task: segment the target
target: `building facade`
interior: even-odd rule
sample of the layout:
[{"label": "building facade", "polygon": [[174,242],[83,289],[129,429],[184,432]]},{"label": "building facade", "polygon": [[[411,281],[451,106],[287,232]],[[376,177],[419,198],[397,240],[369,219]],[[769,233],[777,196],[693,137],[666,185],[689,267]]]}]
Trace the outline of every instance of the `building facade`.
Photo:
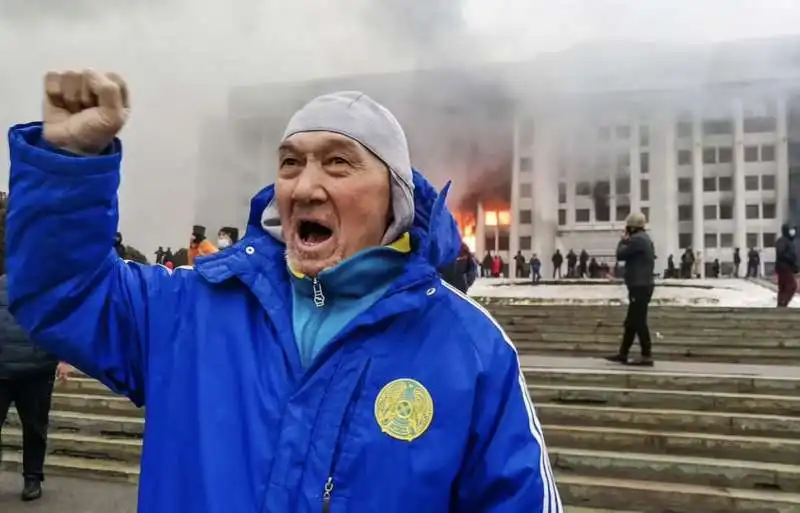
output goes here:
[{"label": "building facade", "polygon": [[[761,252],[762,272],[771,273],[774,261],[773,245],[783,222],[800,223],[800,38],[787,38],[682,48],[627,45],[593,45],[543,57],[534,62],[466,70],[443,70],[333,79],[297,84],[275,84],[232,91],[227,129],[238,134],[227,146],[237,156],[229,188],[248,183],[247,193],[226,190],[226,200],[213,205],[226,218],[246,219],[247,198],[257,184],[274,180],[274,150],[290,113],[315,95],[339,89],[360,89],[388,106],[399,118],[408,135],[413,161],[439,186],[452,179],[454,192],[449,203],[460,219],[475,220],[461,228],[480,258],[488,251],[501,255],[515,273],[513,257],[520,250],[527,259],[535,252],[544,264],[543,273],[553,272],[550,262],[553,251],[584,250],[613,266],[615,248],[629,212],[643,211],[656,246],[659,273],[671,254],[677,264],[686,248],[699,253],[706,266],[718,258],[726,271],[738,246],[744,259],[752,247]],[[198,190],[215,190],[215,170],[207,171]]]}]

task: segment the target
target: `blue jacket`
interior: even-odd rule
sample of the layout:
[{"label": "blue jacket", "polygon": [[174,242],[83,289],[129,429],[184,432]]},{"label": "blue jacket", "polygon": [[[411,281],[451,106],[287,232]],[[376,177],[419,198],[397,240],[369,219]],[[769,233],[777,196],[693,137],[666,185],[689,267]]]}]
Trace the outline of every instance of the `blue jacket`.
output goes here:
[{"label": "blue jacket", "polygon": [[362,513],[425,512],[558,513],[562,511],[543,443],[541,428],[527,395],[514,348],[499,326],[480,306],[441,282],[434,269],[452,257],[459,238],[441,197],[417,175],[416,221],[412,231],[412,250],[404,274],[374,306],[356,318],[303,370],[292,332],[290,287],[283,246],[260,227],[261,213],[274,191],[269,186],[254,198],[246,237],[231,248],[198,261],[195,269],[176,269],[122,262],[112,248],[118,221],[117,198],[121,152],[119,141],[105,156],[86,158],[63,155],[42,148],[40,124],[30,124],[10,130],[11,182],[6,251],[12,312],[42,345],[147,409],[138,509],[145,513],[265,513]]}]

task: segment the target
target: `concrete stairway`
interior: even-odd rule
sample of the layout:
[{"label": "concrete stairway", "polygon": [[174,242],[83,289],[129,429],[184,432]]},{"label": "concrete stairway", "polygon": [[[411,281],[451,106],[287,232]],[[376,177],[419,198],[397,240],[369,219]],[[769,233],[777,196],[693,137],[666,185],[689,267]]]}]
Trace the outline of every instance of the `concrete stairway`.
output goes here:
[{"label": "concrete stairway", "polygon": [[650,513],[800,512],[800,368],[793,378],[770,378],[739,375],[709,375],[679,372],[615,370],[599,363],[593,369],[557,370],[542,368],[526,368],[525,373],[550,449],[550,456],[564,504],[602,508],[627,509]]},{"label": "concrete stairway", "polygon": [[[790,361],[800,364],[800,310],[786,309],[652,307],[650,311],[650,324],[657,360],[687,360],[717,362],[785,364]],[[609,305],[587,306],[547,305],[524,305],[493,298],[484,298],[485,304],[515,343],[521,353],[532,354],[576,356],[597,356],[613,354],[617,351],[622,332],[626,307]]]},{"label": "concrete stairway", "polygon": [[[536,405],[550,449],[551,460],[568,513],[620,513],[728,513],[800,513],[800,370],[771,366],[776,377],[759,377],[753,367],[725,366],[727,373],[719,376],[720,367],[697,368],[699,364],[662,363],[662,369],[641,372],[583,359],[574,360],[521,356],[530,393]],[[144,423],[141,412],[124,399],[116,397],[96,381],[79,376],[56,390],[51,418],[48,473],[136,482]],[[3,435],[5,468],[19,469],[21,440],[17,416],[13,412]]]}]

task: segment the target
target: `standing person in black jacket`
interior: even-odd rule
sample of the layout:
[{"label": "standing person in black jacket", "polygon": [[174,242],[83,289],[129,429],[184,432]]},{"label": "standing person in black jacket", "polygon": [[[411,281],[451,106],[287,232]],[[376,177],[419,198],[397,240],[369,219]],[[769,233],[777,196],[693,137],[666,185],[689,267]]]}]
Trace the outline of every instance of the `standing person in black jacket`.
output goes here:
[{"label": "standing person in black jacket", "polygon": [[71,369],[68,365],[59,363],[56,358],[35,346],[9,313],[6,277],[2,276],[0,280],[0,430],[5,420],[11,404],[15,404],[22,425],[23,445],[23,466],[24,486],[21,498],[25,501],[36,500],[42,496],[41,484],[44,479],[43,469],[46,451],[47,433],[52,393],[55,375],[64,380]]},{"label": "standing person in black jacket", "polygon": [[[625,263],[624,273],[629,299],[629,304],[625,321],[625,327],[622,341],[618,354],[606,358],[609,362],[648,366],[653,366],[651,339],[647,320],[648,308],[654,289],[653,275],[655,262],[655,251],[653,243],[645,230],[646,220],[642,213],[631,213],[626,220],[626,228],[617,248],[617,260]],[[629,352],[637,335],[641,346],[641,359],[628,361]]]},{"label": "standing person in black jacket", "polygon": [[791,301],[797,289],[797,283],[795,275],[798,273],[798,257],[794,244],[794,240],[796,233],[796,229],[787,224],[783,224],[781,230],[781,237],[776,241],[775,248],[775,269],[778,280],[778,286],[777,307],[787,307]]}]

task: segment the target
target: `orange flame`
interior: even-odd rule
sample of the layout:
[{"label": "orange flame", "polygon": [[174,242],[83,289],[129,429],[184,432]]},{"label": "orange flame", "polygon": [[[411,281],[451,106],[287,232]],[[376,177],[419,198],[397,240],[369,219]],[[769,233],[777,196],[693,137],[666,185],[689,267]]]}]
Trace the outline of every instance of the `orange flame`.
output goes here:
[{"label": "orange flame", "polygon": [[476,243],[475,231],[476,229],[476,217],[474,212],[456,212],[454,216],[456,219],[462,239],[472,253],[475,253]]}]

